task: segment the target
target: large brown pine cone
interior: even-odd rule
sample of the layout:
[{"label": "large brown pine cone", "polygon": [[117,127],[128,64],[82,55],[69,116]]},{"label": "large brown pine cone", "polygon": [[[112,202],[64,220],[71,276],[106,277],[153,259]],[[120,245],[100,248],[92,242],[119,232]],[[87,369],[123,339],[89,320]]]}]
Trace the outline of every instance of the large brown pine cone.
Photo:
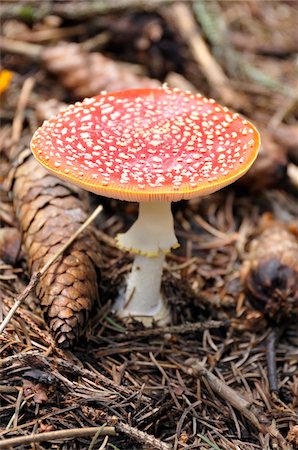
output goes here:
[{"label": "large brown pine cone", "polygon": [[[78,189],[63,182],[50,174],[31,156],[16,169],[13,188],[13,202],[23,236],[23,243],[28,260],[28,264],[31,274],[41,269],[44,265],[67,241],[88,217],[88,201],[81,197],[85,194]],[[94,302],[98,301],[98,278],[101,261],[99,245],[95,238],[92,225],[80,235],[66,252],[50,267],[37,286],[36,293],[45,312],[45,318],[58,344],[64,347],[68,347],[82,334],[84,326]]]}]

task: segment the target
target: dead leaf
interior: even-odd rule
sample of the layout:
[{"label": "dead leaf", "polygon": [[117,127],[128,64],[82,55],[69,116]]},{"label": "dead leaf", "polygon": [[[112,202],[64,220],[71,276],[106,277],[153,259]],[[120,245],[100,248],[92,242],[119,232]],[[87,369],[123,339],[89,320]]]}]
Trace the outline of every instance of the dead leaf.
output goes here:
[{"label": "dead leaf", "polygon": [[40,383],[34,383],[34,382],[30,380],[24,379],[23,381],[24,397],[28,397],[32,395],[33,393],[33,401],[38,404],[46,403],[48,401],[48,397],[46,392],[46,388],[44,384]]}]

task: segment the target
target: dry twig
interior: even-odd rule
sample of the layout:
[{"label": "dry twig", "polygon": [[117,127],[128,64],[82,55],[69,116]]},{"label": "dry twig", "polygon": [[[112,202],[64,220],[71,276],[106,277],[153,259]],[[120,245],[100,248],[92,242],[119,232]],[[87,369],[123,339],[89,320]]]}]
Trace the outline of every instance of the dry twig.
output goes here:
[{"label": "dry twig", "polygon": [[138,441],[143,443],[149,446],[148,448],[159,450],[170,450],[171,446],[149,434],[136,428],[124,423],[118,423],[115,427],[115,428],[124,433],[132,437]]},{"label": "dry twig", "polygon": [[102,426],[104,427],[93,427],[61,430],[21,436],[17,437],[0,440],[0,448],[8,448],[13,446],[22,445],[32,444],[40,442],[49,442],[55,440],[75,439],[75,438],[92,436],[97,433],[99,436],[103,436],[107,435],[111,436],[115,436],[116,432],[114,427]]},{"label": "dry twig", "polygon": [[185,3],[177,2],[171,8],[176,24],[180,34],[188,44],[200,68],[209,82],[212,88],[219,98],[221,98],[224,103],[235,107],[239,107],[239,101],[235,92],[231,87],[228,79],[219,65],[212,56],[208,48],[199,31],[190,6]]},{"label": "dry twig", "polygon": [[252,412],[251,408],[252,404],[241,396],[233,389],[217,377],[211,372],[205,368],[203,364],[197,360],[193,358],[186,361],[186,363],[189,368],[186,372],[196,376],[205,377],[213,391],[227,401],[231,405],[234,407],[254,425],[258,430],[262,431],[263,428],[254,412]]},{"label": "dry twig", "polygon": [[187,323],[179,325],[174,326],[156,327],[151,329],[137,330],[128,330],[121,333],[121,335],[112,337],[114,341],[134,339],[165,335],[166,334],[178,334],[193,333],[207,329],[218,328],[228,324],[224,322],[210,320],[210,321],[194,323]]}]

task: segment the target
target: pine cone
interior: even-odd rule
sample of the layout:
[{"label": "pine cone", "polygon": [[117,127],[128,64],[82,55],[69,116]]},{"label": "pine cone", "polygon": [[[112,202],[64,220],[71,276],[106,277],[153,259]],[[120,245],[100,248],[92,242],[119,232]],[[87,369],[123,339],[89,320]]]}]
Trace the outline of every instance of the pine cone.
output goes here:
[{"label": "pine cone", "polygon": [[278,222],[268,223],[262,233],[252,241],[247,257],[242,270],[242,277],[250,300],[253,306],[264,313],[266,317],[273,320],[278,323],[285,318],[290,319],[294,317],[298,318],[298,243],[294,234],[289,231],[286,225]]},{"label": "pine cone", "polygon": [[[28,264],[31,274],[41,269],[44,265],[65,243],[88,217],[88,209],[87,202],[82,199],[83,191],[68,185],[51,175],[31,156],[16,169],[13,190],[13,203],[23,236],[23,243],[28,259]],[[50,267],[37,286],[36,291],[45,312],[45,318],[60,347],[68,347],[80,336],[94,302],[98,299],[98,291],[97,278],[101,261],[100,256],[100,249],[93,233],[91,226],[81,234],[67,251]]]},{"label": "pine cone", "polygon": [[66,42],[53,47],[49,47],[44,50],[42,54],[42,60],[47,70],[57,75],[60,79],[62,84],[71,91],[76,96],[80,98],[93,96],[98,94],[103,90],[114,91],[132,88],[147,88],[160,86],[159,82],[150,78],[142,77],[136,75],[116,62],[106,57],[99,53],[85,51],[79,44]]}]

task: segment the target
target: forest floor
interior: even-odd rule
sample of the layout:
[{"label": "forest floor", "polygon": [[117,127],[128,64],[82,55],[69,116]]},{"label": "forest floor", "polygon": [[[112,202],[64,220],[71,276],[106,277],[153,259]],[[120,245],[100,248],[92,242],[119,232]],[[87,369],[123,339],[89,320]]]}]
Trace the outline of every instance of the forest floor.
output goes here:
[{"label": "forest floor", "polygon": [[[298,251],[298,154],[297,37],[298,7],[295,1],[254,0],[174,2],[158,0],[78,1],[2,1],[1,70],[0,79],[1,111],[0,152],[0,321],[4,320],[18,300],[20,304],[0,334],[0,448],[36,449],[141,449],[290,450],[298,447]],[[41,123],[66,105],[101,92],[165,83],[170,86],[202,93],[248,117],[260,130],[262,141],[260,156],[248,174],[231,186],[205,198],[174,203],[175,229],[181,246],[167,257],[163,280],[163,293],[171,308],[172,322],[169,326],[144,329],[139,322],[126,324],[112,314],[112,304],[131,265],[131,256],[116,247],[114,237],[120,231],[126,230],[136,217],[137,205],[86,194],[68,187],[51,176],[44,175],[28,150],[32,134]],[[100,204],[104,207],[93,224],[67,249],[68,256],[74,248],[86,263],[80,287],[75,291],[70,316],[62,316],[63,302],[48,292],[35,275],[74,233],[92,210]],[[30,227],[38,216],[38,230],[45,230],[49,205],[56,218],[52,233],[44,232],[39,242]],[[79,314],[75,305],[82,289],[90,294]],[[69,205],[78,212],[70,225],[64,214]],[[59,254],[59,267],[66,263]]]}]

